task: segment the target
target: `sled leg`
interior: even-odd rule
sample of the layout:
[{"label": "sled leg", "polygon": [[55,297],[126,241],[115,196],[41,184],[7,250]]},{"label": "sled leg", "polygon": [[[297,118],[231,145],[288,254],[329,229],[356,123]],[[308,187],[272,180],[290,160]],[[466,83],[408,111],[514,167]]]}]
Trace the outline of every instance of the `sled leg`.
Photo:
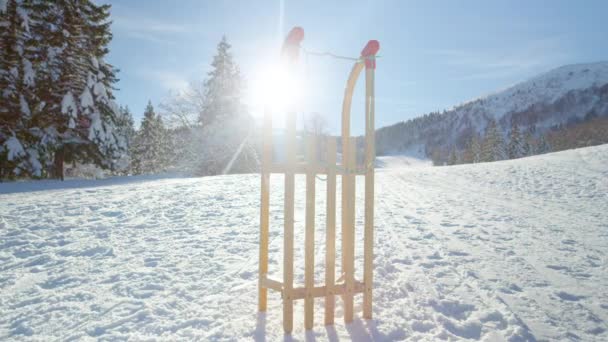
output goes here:
[{"label": "sled leg", "polygon": [[364,284],[363,303],[363,317],[366,319],[372,319],[372,300],[373,278],[373,252],[374,236],[373,232],[374,228],[374,163],[375,159],[374,102],[374,69],[366,68],[366,132],[365,155],[365,194],[364,243],[364,271],[363,280]]},{"label": "sled leg", "polygon": [[350,137],[347,150],[348,157],[347,162],[349,173],[347,176],[346,189],[347,196],[346,205],[346,221],[344,225],[344,231],[345,235],[343,248],[345,267],[344,266],[345,276],[344,312],[344,319],[346,323],[352,322],[354,314],[354,293],[355,289],[354,272],[354,261],[355,209],[355,198],[356,194],[355,181],[356,180],[354,172],[356,165],[356,138]]},{"label": "sled leg", "polygon": [[294,247],[294,203],[295,183],[294,168],[295,170],[296,138],[296,117],[295,113],[289,113],[287,118],[286,137],[286,154],[287,170],[285,174],[285,191],[284,214],[284,257],[283,274],[284,280],[283,284],[284,288],[283,295],[283,320],[284,330],[286,334],[290,334],[293,329],[293,269]]},{"label": "sled leg", "polygon": [[325,300],[325,325],[334,325],[335,299],[333,289],[335,282],[335,262],[336,214],[336,150],[336,141],[333,137],[329,137],[327,143],[327,156],[326,161],[328,165],[328,170],[326,182],[327,189],[326,214],[327,223],[326,224],[326,267],[325,282],[327,290]]},{"label": "sled leg", "polygon": [[265,113],[264,119],[263,136],[262,162],[261,169],[261,199],[260,222],[260,235],[259,258],[259,294],[258,311],[263,312],[267,311],[267,288],[263,286],[262,281],[266,276],[268,272],[268,255],[269,233],[269,184],[270,176],[269,171],[271,163],[272,145],[272,138],[271,134],[272,128],[272,123],[270,113]]},{"label": "sled leg", "polygon": [[305,234],[305,323],[305,329],[309,330],[313,328],[314,321],[314,298],[313,294],[314,282],[314,250],[315,216],[315,190],[316,176],[314,172],[316,164],[316,143],[315,136],[311,135],[307,137],[307,160],[309,169],[306,175],[306,203]]}]

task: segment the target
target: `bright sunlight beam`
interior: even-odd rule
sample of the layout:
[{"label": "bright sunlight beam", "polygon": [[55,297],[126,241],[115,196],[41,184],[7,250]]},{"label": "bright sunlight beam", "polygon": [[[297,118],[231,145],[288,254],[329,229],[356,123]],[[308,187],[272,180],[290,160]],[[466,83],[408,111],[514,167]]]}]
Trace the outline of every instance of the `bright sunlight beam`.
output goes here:
[{"label": "bright sunlight beam", "polygon": [[283,118],[288,111],[297,111],[304,97],[304,85],[299,70],[289,67],[283,63],[278,63],[255,68],[259,72],[252,78],[251,87],[251,101],[258,108],[264,108],[270,111],[275,118]]}]

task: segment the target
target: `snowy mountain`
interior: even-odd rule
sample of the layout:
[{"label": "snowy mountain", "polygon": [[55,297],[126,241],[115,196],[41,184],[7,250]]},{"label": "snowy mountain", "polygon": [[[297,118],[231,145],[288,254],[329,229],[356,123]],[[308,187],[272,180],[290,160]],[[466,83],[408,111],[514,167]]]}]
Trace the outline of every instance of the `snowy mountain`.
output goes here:
[{"label": "snowy mountain", "polygon": [[463,149],[474,134],[482,135],[491,118],[496,121],[504,136],[509,132],[513,123],[517,124],[522,131],[530,130],[537,134],[541,134],[552,128],[579,122],[596,117],[608,117],[608,62],[568,65],[553,70],[494,94],[459,105],[442,113],[431,113],[418,118],[379,129],[377,135],[377,147],[379,155],[403,150],[412,145],[421,144],[425,146],[428,154],[434,149],[448,150],[452,148]]},{"label": "snowy mountain", "polygon": [[[391,168],[377,169],[376,184],[374,283],[374,321],[356,320],[350,325],[342,324],[342,301],[338,298],[335,327],[323,327],[322,300],[318,300],[313,332],[304,332],[302,301],[296,303],[293,341],[379,341],[412,340],[553,341],[557,340],[608,341],[608,237],[606,215],[608,211],[608,144],[502,162],[440,167]],[[267,315],[257,315],[257,267],[259,228],[259,175],[233,175],[199,178],[120,177],[95,181],[48,181],[1,183],[0,193],[0,340],[132,340],[283,341],[281,295],[270,292]],[[270,277],[282,279],[282,178],[273,176],[271,184]],[[304,284],[304,236],[305,178],[296,178],[295,280]],[[322,283],[325,250],[325,185],[318,179],[315,279]],[[356,266],[362,265],[362,245],[358,243]],[[357,206],[357,222],[362,222],[363,211]],[[361,298],[356,297],[356,312],[360,313]],[[357,225],[357,237],[362,235],[362,225]]]}]

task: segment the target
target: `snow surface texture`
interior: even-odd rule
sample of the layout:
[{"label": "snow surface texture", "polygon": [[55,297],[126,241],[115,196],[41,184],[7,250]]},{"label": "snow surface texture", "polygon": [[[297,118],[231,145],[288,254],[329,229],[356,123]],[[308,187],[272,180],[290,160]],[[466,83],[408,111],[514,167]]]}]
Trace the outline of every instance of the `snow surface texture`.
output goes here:
[{"label": "snow surface texture", "polygon": [[[503,162],[445,167],[378,169],[377,177],[374,321],[356,320],[346,327],[342,322],[342,307],[338,299],[335,327],[323,327],[322,300],[316,301],[315,330],[304,333],[302,300],[296,304],[293,339],[344,340],[513,340],[567,340],[604,341],[608,339],[608,219],[608,145],[599,146]],[[216,177],[182,179],[120,178],[96,181],[40,182],[0,184],[0,295],[0,340],[58,339],[263,340],[283,340],[280,296],[270,291],[268,314],[256,315],[257,285],[259,175],[234,175]],[[282,251],[282,178],[273,176],[271,203],[270,269],[272,278],[281,279]],[[296,282],[303,285],[304,178],[298,178],[296,212]],[[318,181],[316,271],[317,283],[323,280],[324,248],[324,182]],[[357,237],[362,237],[362,208],[358,206]],[[357,247],[357,269],[362,270],[361,240]],[[361,313],[361,298],[357,298],[357,313]]]},{"label": "snow surface texture", "polygon": [[424,154],[424,146],[420,145],[412,145],[407,150],[400,152],[396,152],[386,155],[377,157],[374,165],[378,168],[389,168],[424,167],[433,166],[432,161]]}]

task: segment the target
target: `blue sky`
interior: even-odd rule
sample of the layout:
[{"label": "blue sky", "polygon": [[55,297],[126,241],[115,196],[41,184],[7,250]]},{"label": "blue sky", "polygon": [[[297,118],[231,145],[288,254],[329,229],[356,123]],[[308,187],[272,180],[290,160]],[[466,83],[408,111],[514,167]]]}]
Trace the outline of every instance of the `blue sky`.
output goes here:
[{"label": "blue sky", "polygon": [[[107,60],[120,69],[118,89],[115,93],[119,104],[128,105],[139,123],[148,99],[156,106],[173,91],[185,88],[189,82],[203,79],[221,36],[225,34],[233,47],[233,54],[247,82],[247,94],[255,93],[254,89],[259,80],[260,71],[277,57],[281,37],[294,25],[302,26],[307,33],[303,46],[310,50],[327,51],[356,57],[369,39],[379,39],[381,47],[376,77],[376,126],[380,127],[433,111],[447,109],[458,104],[502,89],[540,73],[565,64],[608,60],[608,1],[409,1],[286,1],[281,5],[281,1],[207,1],[191,0],[169,1],[119,1],[97,0],[112,4],[113,38]],[[345,61],[311,57],[302,67],[306,72],[307,96],[302,100],[301,112],[319,112],[326,117],[331,131],[339,131],[339,116],[344,86],[351,64]],[[353,130],[359,134],[362,128],[363,97],[359,88],[353,103]],[[255,116],[262,110],[248,94],[245,100]]]}]

